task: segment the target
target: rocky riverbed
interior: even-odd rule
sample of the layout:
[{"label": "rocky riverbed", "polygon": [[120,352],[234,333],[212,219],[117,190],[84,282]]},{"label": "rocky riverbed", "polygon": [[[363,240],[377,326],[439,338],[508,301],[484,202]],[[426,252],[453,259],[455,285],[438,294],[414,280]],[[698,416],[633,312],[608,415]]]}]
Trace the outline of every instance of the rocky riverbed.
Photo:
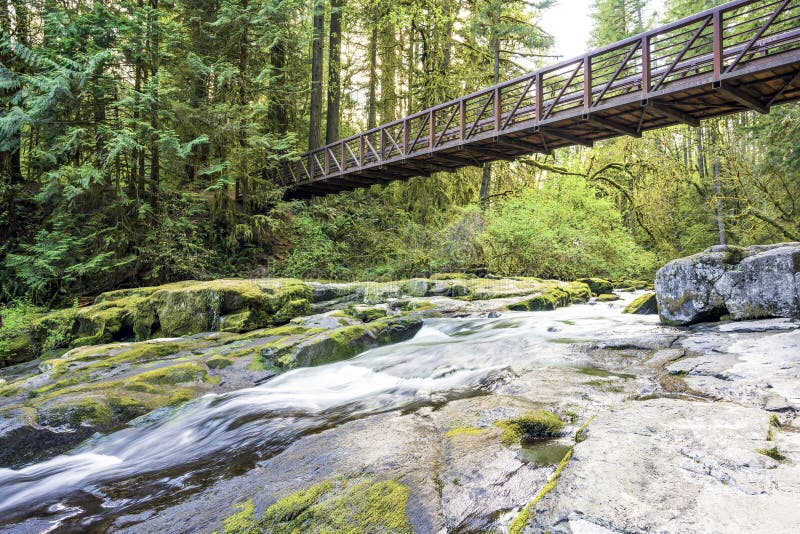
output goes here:
[{"label": "rocky riverbed", "polygon": [[[197,329],[215,325],[216,332],[169,331],[182,337],[165,338],[161,320],[151,323],[145,339],[120,339],[104,345],[79,346],[3,369],[3,466],[0,473],[0,531],[323,532],[794,532],[800,529],[800,515],[794,505],[800,492],[800,432],[794,422],[800,403],[800,323],[792,318],[703,323],[685,327],[662,326],[656,316],[622,312],[632,302],[653,312],[652,297],[637,289],[638,282],[618,283],[616,291],[596,280],[568,283],[532,279],[494,280],[445,278],[369,285],[282,282],[296,293],[249,326],[225,330],[225,316],[254,312],[226,297],[194,299],[212,313]],[[144,309],[188,305],[181,295],[161,296]],[[134,325],[138,310],[122,307]]]}]

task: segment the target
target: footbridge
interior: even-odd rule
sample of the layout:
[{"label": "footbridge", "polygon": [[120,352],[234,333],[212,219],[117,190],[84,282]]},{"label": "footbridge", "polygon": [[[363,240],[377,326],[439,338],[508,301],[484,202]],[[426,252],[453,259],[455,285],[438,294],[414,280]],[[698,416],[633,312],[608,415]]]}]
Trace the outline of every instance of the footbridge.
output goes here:
[{"label": "footbridge", "polygon": [[281,174],[287,198],[306,198],[359,188],[499,160],[511,160],[524,154],[548,153],[557,148],[576,145],[591,147],[595,141],[622,135],[638,137],[645,131],[682,123],[697,127],[702,119],[750,110],[766,114],[773,105],[800,99],[800,0],[736,0],[647,32],[419,112],[306,153],[299,160],[284,167]]}]

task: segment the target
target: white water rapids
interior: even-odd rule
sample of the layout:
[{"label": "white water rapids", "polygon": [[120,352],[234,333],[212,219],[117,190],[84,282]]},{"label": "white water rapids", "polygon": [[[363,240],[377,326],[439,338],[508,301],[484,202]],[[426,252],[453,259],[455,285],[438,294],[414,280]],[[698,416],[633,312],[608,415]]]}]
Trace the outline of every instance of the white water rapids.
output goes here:
[{"label": "white water rapids", "polygon": [[[260,457],[277,454],[302,435],[339,424],[345,420],[396,409],[441,402],[451,398],[484,393],[493,376],[505,368],[524,369],[585,364],[580,352],[571,350],[571,343],[637,335],[658,328],[656,316],[625,315],[620,312],[632,294],[613,304],[575,305],[549,312],[505,313],[497,319],[429,319],[413,340],[372,350],[349,360],[316,367],[295,369],[259,386],[219,395],[206,395],[174,411],[151,415],[111,435],[96,437],[70,453],[15,470],[0,468],[0,525],[37,517],[44,519],[59,515],[53,511],[69,509],[85,515],[119,513],[132,499],[105,497],[105,486],[135,478],[146,488],[148,480],[163,479],[162,471],[169,470],[169,476],[179,478],[201,468],[208,469],[210,460],[219,461],[245,451]],[[102,499],[102,510],[81,511],[79,495],[89,493]],[[136,502],[139,506],[149,498],[146,490]]]}]

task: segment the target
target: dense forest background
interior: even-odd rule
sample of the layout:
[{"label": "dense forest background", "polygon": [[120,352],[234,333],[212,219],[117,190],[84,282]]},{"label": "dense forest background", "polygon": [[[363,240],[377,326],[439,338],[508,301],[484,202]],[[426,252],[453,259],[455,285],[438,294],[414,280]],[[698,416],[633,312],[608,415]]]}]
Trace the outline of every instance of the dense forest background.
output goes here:
[{"label": "dense forest background", "polygon": [[[558,60],[538,19],[552,1],[451,0],[0,0],[0,302],[21,299],[52,306],[110,289],[177,280],[235,276],[283,276],[386,279],[446,271],[476,271],[569,279],[581,276],[650,276],[664,261],[722,242],[743,245],[800,238],[800,107],[776,107],[770,115],[743,114],[704,122],[700,129],[683,126],[553,153],[322,198],[307,203],[282,201],[275,168],[306,150]],[[594,0],[591,46],[600,46],[717,4],[705,0],[668,0],[659,14],[646,0]]]}]

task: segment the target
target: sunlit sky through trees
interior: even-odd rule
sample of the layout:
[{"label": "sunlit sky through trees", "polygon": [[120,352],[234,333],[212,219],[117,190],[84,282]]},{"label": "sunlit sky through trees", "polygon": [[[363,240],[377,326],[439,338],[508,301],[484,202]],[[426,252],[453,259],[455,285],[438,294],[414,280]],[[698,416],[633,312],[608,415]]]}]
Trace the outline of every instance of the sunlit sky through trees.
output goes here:
[{"label": "sunlit sky through trees", "polygon": [[[592,0],[557,0],[556,4],[543,12],[541,23],[542,28],[553,36],[555,41],[553,49],[553,53],[566,59],[581,55],[587,50],[587,42],[592,27],[591,14]],[[648,17],[655,14],[657,24],[663,22],[663,0],[651,0],[648,4]]]}]

